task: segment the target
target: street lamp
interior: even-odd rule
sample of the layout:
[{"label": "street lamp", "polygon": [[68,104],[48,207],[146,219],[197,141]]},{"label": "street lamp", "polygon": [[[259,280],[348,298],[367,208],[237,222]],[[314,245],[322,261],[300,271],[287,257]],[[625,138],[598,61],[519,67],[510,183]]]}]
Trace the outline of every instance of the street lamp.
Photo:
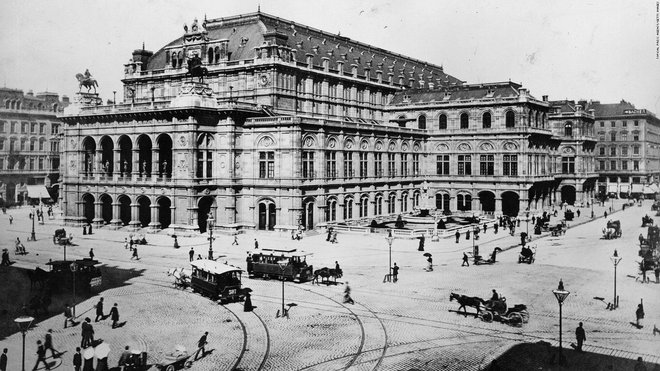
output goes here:
[{"label": "street lamp", "polygon": [[591,201],[591,217],[593,220],[594,216],[593,206],[594,204],[594,199],[592,196]]},{"label": "street lamp", "polygon": [[529,219],[529,214],[530,214],[528,210],[526,213],[526,232],[529,237],[529,231],[528,227]]},{"label": "street lamp", "polygon": [[433,237],[432,235],[431,241],[439,241],[438,230],[438,217],[437,210],[434,215],[434,228]]},{"label": "street lamp", "polygon": [[75,312],[76,306],[76,273],[78,269],[78,267],[77,263],[73,262],[70,266],[70,270],[72,271],[72,278],[73,280],[72,291],[73,296],[72,313],[74,320],[76,316],[76,310]]},{"label": "street lamp", "polygon": [[391,260],[392,251],[391,249],[394,238],[392,235],[392,229],[388,230],[388,235],[386,238],[389,248],[389,258],[388,273],[389,271],[388,278],[387,282],[391,282],[392,270],[392,258]]},{"label": "street lamp", "polygon": [[209,232],[209,238],[208,236],[209,244],[208,259],[213,261],[213,240],[215,239],[213,236],[213,229],[214,219],[210,212],[209,213],[207,220],[207,228]]},{"label": "street lamp", "polygon": [[288,259],[284,259],[277,261],[277,263],[281,269],[282,287],[282,302],[281,313],[281,317],[287,316],[288,319],[288,314],[285,314],[284,293],[284,281],[285,283],[284,271],[288,265],[289,264],[289,260]]},{"label": "street lamp", "polygon": [[24,315],[17,318],[13,321],[18,325],[19,329],[22,334],[22,371],[25,371],[25,341],[26,333],[33,322],[34,318],[29,316]]},{"label": "street lamp", "polygon": [[559,363],[564,365],[565,361],[563,354],[562,335],[562,305],[565,300],[569,295],[571,293],[564,289],[563,281],[560,279],[557,289],[552,291],[558,302],[559,306]]},{"label": "street lamp", "polygon": [[35,226],[36,210],[33,206],[33,208],[29,215],[30,219],[32,219],[32,226],[31,235],[29,240],[32,241],[36,241]]},{"label": "street lamp", "polygon": [[617,276],[616,271],[617,273],[617,266],[621,260],[622,258],[618,256],[618,252],[615,248],[613,256],[610,257],[614,267],[614,293],[613,304],[610,309],[614,309],[618,308],[618,300],[616,287],[617,282],[616,278]]}]

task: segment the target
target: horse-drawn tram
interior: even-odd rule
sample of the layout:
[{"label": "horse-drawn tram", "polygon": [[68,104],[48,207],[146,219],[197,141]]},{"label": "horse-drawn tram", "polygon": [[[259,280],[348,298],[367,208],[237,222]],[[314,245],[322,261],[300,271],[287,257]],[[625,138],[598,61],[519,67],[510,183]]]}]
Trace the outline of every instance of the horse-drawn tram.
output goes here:
[{"label": "horse-drawn tram", "polygon": [[192,268],[191,286],[194,292],[198,292],[205,296],[207,296],[214,300],[218,300],[222,303],[240,301],[244,299],[244,292],[241,285],[241,268],[211,260],[198,260],[191,262]]},{"label": "horse-drawn tram", "polygon": [[77,289],[89,290],[101,288],[102,280],[102,274],[99,267],[101,263],[97,260],[86,258],[73,261],[67,260],[62,260],[50,261],[45,264],[50,266],[49,278],[55,289],[72,287],[75,283]]},{"label": "horse-drawn tram", "polygon": [[261,250],[257,250],[246,258],[247,265],[247,269],[249,277],[259,277],[267,279],[274,278],[287,280],[301,283],[309,280],[313,278],[313,266],[307,264],[306,259],[311,253],[299,252],[294,249],[288,250],[265,249]]}]

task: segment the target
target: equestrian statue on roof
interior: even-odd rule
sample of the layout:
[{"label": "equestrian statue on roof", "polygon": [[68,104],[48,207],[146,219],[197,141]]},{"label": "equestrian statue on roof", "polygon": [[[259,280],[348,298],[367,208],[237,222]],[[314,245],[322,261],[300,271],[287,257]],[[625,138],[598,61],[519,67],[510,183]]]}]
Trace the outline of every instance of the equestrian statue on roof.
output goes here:
[{"label": "equestrian statue on roof", "polygon": [[202,60],[196,52],[192,57],[188,59],[187,64],[188,74],[192,77],[199,77],[199,82],[203,82],[203,78],[208,72],[207,68],[203,66]]},{"label": "equestrian statue on roof", "polygon": [[87,92],[88,94],[93,87],[94,90],[95,95],[96,93],[96,88],[98,85],[97,81],[92,77],[88,69],[86,69],[84,74],[79,73],[75,75],[79,83],[79,91],[80,93],[83,86],[87,88]]}]

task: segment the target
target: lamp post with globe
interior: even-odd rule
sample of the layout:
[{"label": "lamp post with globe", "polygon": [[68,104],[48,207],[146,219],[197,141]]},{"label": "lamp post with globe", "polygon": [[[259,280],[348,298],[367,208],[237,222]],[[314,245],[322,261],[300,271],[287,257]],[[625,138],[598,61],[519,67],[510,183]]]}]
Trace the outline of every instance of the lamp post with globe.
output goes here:
[{"label": "lamp post with globe", "polygon": [[618,252],[615,248],[613,256],[610,257],[614,267],[614,295],[612,304],[611,309],[615,309],[618,308],[617,284],[617,266],[621,260],[622,258],[618,256]]},{"label": "lamp post with globe", "polygon": [[211,213],[212,212],[209,212],[207,220],[207,228],[209,232],[209,238],[208,236],[209,244],[208,259],[213,261],[213,242],[215,238],[213,236],[214,219]]},{"label": "lamp post with globe", "polygon": [[557,300],[559,307],[559,364],[565,364],[565,359],[563,355],[562,332],[562,307],[563,303],[569,295],[571,293],[564,289],[564,285],[562,280],[560,279],[557,289],[552,291]]},{"label": "lamp post with globe", "polygon": [[391,282],[392,274],[392,258],[391,260],[392,252],[392,244],[394,239],[391,228],[388,232],[388,236],[386,238],[389,248],[389,255],[388,276],[388,282]]},{"label": "lamp post with globe", "polygon": [[34,321],[34,318],[29,316],[24,315],[15,319],[14,321],[17,325],[19,329],[22,334],[22,366],[21,371],[25,371],[25,341],[26,333],[30,327],[32,322]]},{"label": "lamp post with globe", "polygon": [[284,271],[288,265],[290,260],[284,259],[281,260],[277,261],[277,263],[279,266],[281,271],[282,285],[282,299],[281,316],[282,318],[286,316],[288,317],[288,315],[285,310],[284,297],[284,281],[285,283]]}]

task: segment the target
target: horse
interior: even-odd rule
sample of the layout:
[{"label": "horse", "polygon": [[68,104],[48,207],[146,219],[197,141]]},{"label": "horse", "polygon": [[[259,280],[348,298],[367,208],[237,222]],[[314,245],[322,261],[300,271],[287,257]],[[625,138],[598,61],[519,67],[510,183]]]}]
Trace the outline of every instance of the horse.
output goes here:
[{"label": "horse", "polygon": [[175,268],[168,270],[167,276],[173,276],[175,280],[173,284],[176,288],[180,288],[185,289],[187,286],[188,288],[190,275],[184,268]]},{"label": "horse", "polygon": [[329,280],[330,275],[329,268],[327,267],[323,267],[323,268],[316,270],[313,272],[313,276],[312,283],[320,284],[318,280],[320,276],[321,278],[321,283],[324,283],[324,278],[327,280],[325,281]]},{"label": "horse", "polygon": [[96,93],[96,88],[98,85],[97,81],[93,78],[89,77],[89,78],[84,75],[80,73],[79,73],[75,75],[79,83],[79,90],[80,92],[83,86],[87,88],[87,92],[89,93],[92,88],[94,89],[94,93]]},{"label": "horse", "polygon": [[192,77],[199,77],[199,82],[203,83],[203,79],[205,75],[207,75],[208,71],[206,67],[203,67],[202,61],[199,56],[196,55],[188,60],[188,64],[187,68],[188,70],[188,74]]},{"label": "horse", "polygon": [[30,289],[34,288],[34,286],[38,284],[41,288],[44,288],[44,286],[49,277],[49,273],[44,270],[38,267],[33,271],[29,270],[26,272],[30,281]]},{"label": "horse", "polygon": [[481,306],[484,302],[484,300],[478,297],[471,297],[454,293],[450,293],[450,301],[456,300],[460,305],[457,312],[463,307],[465,317],[467,317],[467,312],[466,307],[474,307],[477,311],[477,316],[481,311]]}]

